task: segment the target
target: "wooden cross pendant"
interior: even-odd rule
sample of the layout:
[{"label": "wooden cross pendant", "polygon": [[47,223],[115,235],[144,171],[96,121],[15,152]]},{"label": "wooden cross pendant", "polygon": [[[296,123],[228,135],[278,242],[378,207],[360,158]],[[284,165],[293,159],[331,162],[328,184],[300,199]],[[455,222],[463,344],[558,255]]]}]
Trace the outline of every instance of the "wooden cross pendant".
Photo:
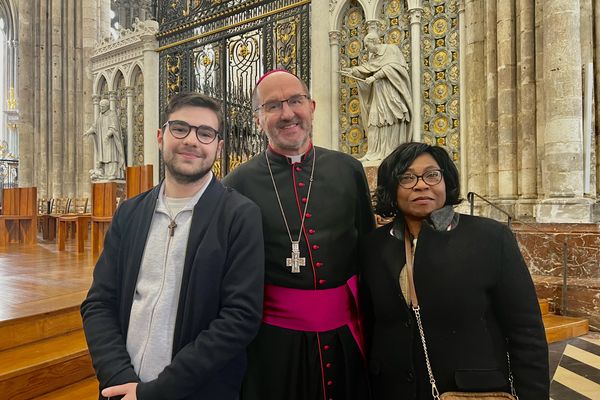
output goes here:
[{"label": "wooden cross pendant", "polygon": [[170,224],[168,226],[169,232],[169,234],[172,238],[174,235],[174,231],[177,226],[177,223],[173,220],[171,220]]},{"label": "wooden cross pendant", "polygon": [[292,241],[291,243],[292,245],[291,258],[286,258],[286,266],[291,267],[291,273],[300,273],[300,266],[306,266],[306,261],[304,257],[300,257],[299,241]]}]

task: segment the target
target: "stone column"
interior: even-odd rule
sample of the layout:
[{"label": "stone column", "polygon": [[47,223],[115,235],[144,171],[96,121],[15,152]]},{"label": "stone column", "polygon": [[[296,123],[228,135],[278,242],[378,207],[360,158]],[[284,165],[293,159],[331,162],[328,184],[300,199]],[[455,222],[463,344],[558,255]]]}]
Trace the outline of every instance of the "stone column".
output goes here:
[{"label": "stone column", "polygon": [[465,42],[465,68],[461,73],[461,79],[465,80],[465,98],[466,118],[460,123],[466,125],[466,139],[469,144],[467,150],[467,169],[468,173],[467,182],[464,193],[471,191],[486,196],[486,164],[487,142],[485,132],[485,86],[480,83],[485,81],[484,57],[484,31],[483,27],[484,15],[483,3],[479,0],[465,0],[465,16],[466,30],[464,38]]},{"label": "stone column", "polygon": [[534,209],[537,199],[537,166],[536,143],[536,85],[535,66],[534,0],[521,0],[517,11],[519,31],[518,54],[518,97],[517,101],[518,111],[517,118],[520,168],[519,175],[519,198],[516,211],[517,217],[522,219],[534,217]]},{"label": "stone column", "polygon": [[64,166],[64,155],[63,150],[65,145],[64,128],[64,110],[63,103],[64,97],[63,84],[64,62],[62,40],[66,33],[64,29],[65,23],[63,16],[61,2],[52,2],[51,6],[48,11],[50,12],[50,20],[52,24],[50,36],[51,61],[50,74],[51,89],[50,93],[51,99],[51,157],[49,181],[50,193],[52,197],[61,197],[63,194]]},{"label": "stone column", "polygon": [[[314,116],[313,129],[313,140],[315,144],[323,147],[337,149],[331,141],[332,133],[330,130],[332,123],[330,121],[338,119],[338,110],[332,109],[331,86],[336,83],[330,79],[331,70],[339,68],[339,65],[330,64],[330,59],[326,56],[330,50],[328,42],[329,30],[328,23],[329,9],[329,5],[327,1],[313,1],[311,4],[311,30],[310,35],[311,55],[311,83],[310,88],[312,97],[316,100],[317,108]],[[318,57],[313,55],[322,55]]]},{"label": "stone column", "polygon": [[596,198],[596,169],[591,157],[593,152],[594,143],[593,110],[593,77],[594,45],[594,27],[593,0],[582,0],[580,5],[581,19],[580,26],[583,74],[584,78],[582,82],[583,90],[583,123],[582,127],[583,139],[584,181],[583,191],[585,197]]},{"label": "stone column", "polygon": [[153,164],[153,178],[155,185],[159,181],[159,151],[156,136],[157,129],[159,128],[161,110],[159,110],[159,90],[158,86],[149,82],[159,82],[159,54],[155,51],[158,47],[158,43],[153,33],[141,37],[144,44],[143,55],[143,68],[142,72],[144,76],[144,164]]},{"label": "stone column", "polygon": [[81,135],[94,123],[96,116],[99,112],[99,106],[100,96],[93,94],[93,76],[91,68],[91,60],[94,50],[95,44],[102,35],[98,15],[98,9],[99,5],[103,0],[88,1],[82,3],[82,47],[81,51],[82,57],[86,62],[82,63],[82,73],[84,78],[82,82],[83,100],[82,108],[83,130],[79,132],[82,143],[82,168],[79,178],[80,194],[91,197],[91,183],[89,175],[89,171],[95,167],[96,160],[94,158],[93,143],[88,139],[84,139]]},{"label": "stone column", "polygon": [[[36,48],[36,54],[37,64],[35,68],[35,78],[36,84],[34,89],[37,93],[37,97],[34,101],[33,105],[35,114],[34,120],[35,131],[39,133],[35,148],[36,153],[38,156],[35,163],[36,184],[38,188],[38,194],[48,197],[52,196],[50,185],[50,179],[51,134],[52,130],[51,125],[51,118],[49,100],[51,98],[50,89],[48,83],[51,75],[48,67],[50,57],[51,49],[48,42],[48,38],[47,34],[40,34],[37,39]],[[46,17],[49,11],[47,2],[39,2],[39,13],[37,17],[37,22],[40,32],[48,32],[48,21]]]},{"label": "stone column", "polygon": [[534,15],[535,23],[535,59],[536,99],[535,106],[537,111],[535,124],[536,136],[536,166],[537,172],[536,176],[537,180],[536,184],[537,190],[538,200],[544,196],[544,188],[542,182],[542,169],[544,154],[544,133],[546,116],[544,94],[544,71],[543,22],[543,8],[544,0],[535,0],[535,6]]},{"label": "stone column", "polygon": [[126,88],[127,108],[127,147],[127,161],[126,166],[130,166],[134,165],[133,158],[134,151],[133,153],[134,142],[133,138],[134,134],[134,117],[133,113],[134,109],[134,89],[135,88],[131,87]]},{"label": "stone column", "polygon": [[540,222],[587,223],[597,221],[592,199],[583,198],[582,116],[581,52],[580,17],[580,1],[546,0],[544,4],[543,17],[544,35],[543,39],[544,51],[544,96],[546,113],[543,182],[545,189],[545,200],[538,206],[536,218]]},{"label": "stone column", "polygon": [[[112,89],[114,90],[108,90],[108,98],[110,105],[110,109],[116,111],[118,108],[117,101],[118,103],[118,92],[114,86]],[[116,82],[113,81],[113,86]]]},{"label": "stone column", "polygon": [[407,0],[408,8],[410,15],[411,52],[411,74],[412,96],[413,110],[412,131],[412,141],[422,141],[422,113],[421,70],[421,24],[422,10],[421,0]]},{"label": "stone column", "polygon": [[516,123],[516,77],[515,24],[515,3],[511,1],[500,1],[497,8],[497,24],[498,88],[498,194],[506,210],[513,214],[517,191],[517,162]]},{"label": "stone column", "polygon": [[[17,3],[19,19],[18,39],[21,46],[19,54],[19,76],[18,99],[34,99],[34,69],[35,65],[34,60],[35,39],[34,31],[36,26],[33,20],[35,3],[28,1],[21,1]],[[23,187],[32,186],[34,183],[34,131],[32,106],[31,102],[23,102],[20,104],[19,143],[19,185]]]},{"label": "stone column", "polygon": [[[76,107],[75,88],[76,83],[75,78],[75,44],[74,40],[64,40],[62,53],[66,56],[63,65],[63,103],[62,101],[64,119],[63,138],[64,138],[63,147],[64,168],[63,175],[63,194],[69,197],[76,197],[76,152],[75,150],[76,136],[75,128],[76,114],[81,111]],[[63,0],[64,26],[65,38],[71,38],[80,37],[77,33],[77,22],[75,12],[75,0]]]},{"label": "stone column", "polygon": [[[596,105],[595,110],[595,120],[597,125],[600,120],[600,107],[597,106],[600,104],[600,7],[593,7],[593,24],[595,28],[594,31],[594,57],[593,61],[594,65],[594,80],[595,84],[594,91],[594,100]],[[600,163],[600,144],[597,140],[593,149],[595,153],[596,165],[595,164],[596,174],[596,179],[595,183],[596,189],[596,195],[598,198],[600,187]]]},{"label": "stone column", "polygon": [[498,196],[498,85],[497,40],[497,1],[485,1],[485,46],[486,90],[486,131],[488,151],[487,152],[487,194],[489,199],[495,201]]},{"label": "stone column", "polygon": [[331,85],[331,106],[333,113],[331,120],[331,148],[335,150],[339,150],[339,136],[340,132],[339,113],[339,83],[340,77],[338,71],[341,67],[339,61],[339,49],[340,31],[329,31],[329,38],[330,49],[331,71],[330,75]]}]

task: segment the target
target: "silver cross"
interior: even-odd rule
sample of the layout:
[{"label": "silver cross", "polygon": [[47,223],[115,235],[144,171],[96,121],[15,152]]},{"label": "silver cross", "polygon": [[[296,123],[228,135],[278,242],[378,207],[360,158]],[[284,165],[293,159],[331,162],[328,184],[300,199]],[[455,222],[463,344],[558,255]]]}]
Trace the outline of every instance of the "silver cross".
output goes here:
[{"label": "silver cross", "polygon": [[291,273],[300,273],[300,266],[306,266],[306,261],[304,257],[300,257],[299,241],[292,241],[291,243],[292,245],[291,258],[286,258],[286,266],[291,267]]}]

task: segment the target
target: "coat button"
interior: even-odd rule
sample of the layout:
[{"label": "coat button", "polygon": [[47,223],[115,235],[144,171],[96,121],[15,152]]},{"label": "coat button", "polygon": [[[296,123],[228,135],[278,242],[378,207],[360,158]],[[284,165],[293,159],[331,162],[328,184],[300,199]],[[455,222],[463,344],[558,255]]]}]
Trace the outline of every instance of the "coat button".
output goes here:
[{"label": "coat button", "polygon": [[299,182],[298,185],[299,187],[303,187],[306,185],[302,182]]},{"label": "coat button", "polygon": [[319,279],[319,284],[321,284],[322,285],[326,283],[326,280],[322,279],[320,281]]},{"label": "coat button", "polygon": [[305,197],[304,197],[301,199],[302,203],[306,203],[307,202],[307,198]]},{"label": "coat button", "polygon": [[306,218],[311,218],[312,216],[313,215],[307,212],[305,215]]},{"label": "coat button", "polygon": [[326,368],[331,368],[332,366],[332,364],[330,363],[326,363],[325,367],[326,365]]},{"label": "coat button", "polygon": [[329,350],[330,346],[328,345],[324,345],[323,348],[323,350]]},{"label": "coat button", "polygon": [[318,245],[314,244],[313,246],[312,244],[312,248],[313,250],[317,250],[321,247]]},{"label": "coat button", "polygon": [[329,380],[327,383],[328,386],[332,386],[333,385],[333,381]]},{"label": "coat button", "polygon": [[314,229],[310,229],[309,228],[308,233],[312,235],[313,233],[314,235],[315,231]]},{"label": "coat button", "polygon": [[319,268],[323,266],[324,264],[321,262],[316,262],[315,265],[318,269]]},{"label": "coat button", "polygon": [[300,171],[303,169],[299,166],[296,166],[295,169],[296,171]]},{"label": "coat button", "polygon": [[407,382],[413,382],[414,380],[414,375],[412,371],[408,371],[407,374],[407,379],[406,377]]}]

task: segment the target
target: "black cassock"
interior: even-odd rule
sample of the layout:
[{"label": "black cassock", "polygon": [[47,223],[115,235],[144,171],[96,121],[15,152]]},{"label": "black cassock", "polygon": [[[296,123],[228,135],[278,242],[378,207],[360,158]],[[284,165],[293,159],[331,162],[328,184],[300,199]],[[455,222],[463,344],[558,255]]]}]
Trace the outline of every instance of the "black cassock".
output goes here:
[{"label": "black cassock", "polygon": [[[299,163],[292,163],[290,158],[280,155],[269,148],[267,152],[274,178],[293,240],[297,240],[300,230],[302,213],[308,200],[303,232],[300,241],[300,256],[305,258],[305,266],[300,266],[300,273],[292,273],[285,260],[291,257],[291,244],[275,193],[264,152],[233,170],[224,180],[224,184],[234,188],[255,202],[261,208],[264,231],[265,249],[265,283],[293,289],[316,290],[329,289],[343,286],[358,270],[358,240],[374,228],[374,222],[366,178],[362,164],[347,154],[311,146]],[[287,329],[263,323],[257,337],[248,349],[249,365],[241,396],[243,400],[339,400],[368,399],[368,394],[365,361],[349,328],[345,326],[325,332],[317,333]],[[313,182],[309,197],[310,178],[315,154]]]}]

